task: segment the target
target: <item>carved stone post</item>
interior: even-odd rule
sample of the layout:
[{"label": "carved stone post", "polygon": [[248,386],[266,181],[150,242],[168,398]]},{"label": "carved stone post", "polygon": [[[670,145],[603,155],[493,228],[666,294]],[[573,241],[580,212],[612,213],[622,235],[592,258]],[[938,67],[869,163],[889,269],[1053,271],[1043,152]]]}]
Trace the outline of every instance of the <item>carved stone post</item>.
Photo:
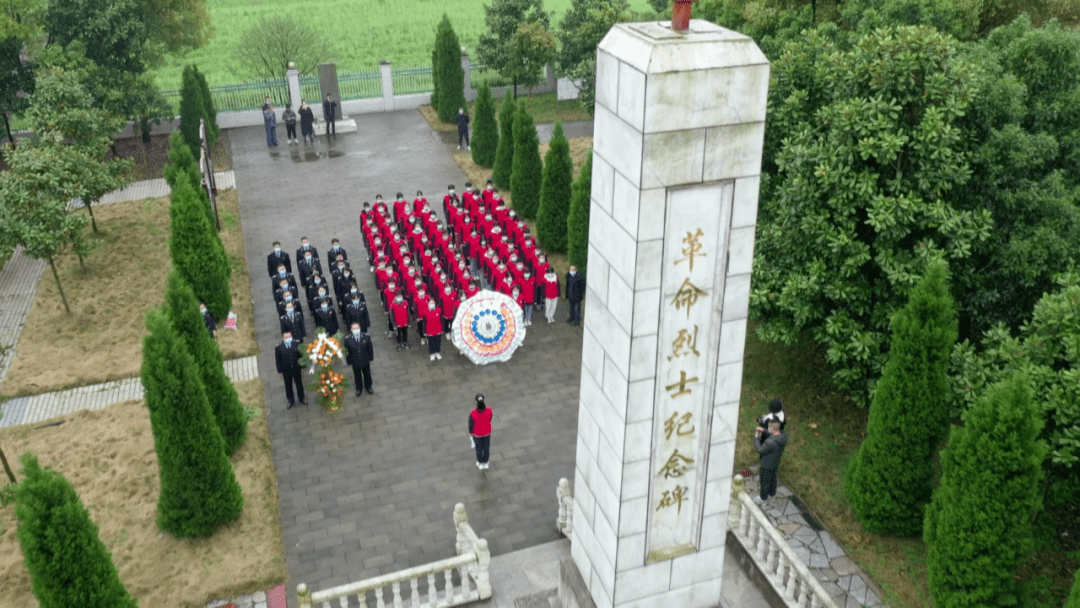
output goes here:
[{"label": "carved stone post", "polygon": [[478,560],[478,568],[475,582],[476,582],[480,599],[486,599],[490,598],[492,594],[492,590],[489,577],[490,553],[486,539],[479,539],[476,544],[475,550]]},{"label": "carved stone post", "polygon": [[305,583],[299,583],[296,590],[297,592],[298,608],[313,608],[311,593]]}]

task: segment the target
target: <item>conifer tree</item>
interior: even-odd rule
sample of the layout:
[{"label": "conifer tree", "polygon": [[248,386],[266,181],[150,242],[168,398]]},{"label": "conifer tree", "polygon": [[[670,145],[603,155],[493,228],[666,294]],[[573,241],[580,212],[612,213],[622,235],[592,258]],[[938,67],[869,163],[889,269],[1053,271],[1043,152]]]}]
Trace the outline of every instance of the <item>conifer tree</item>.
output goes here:
[{"label": "conifer tree", "polygon": [[1039,487],[1042,476],[1041,463],[1046,453],[1046,445],[1037,439],[1042,423],[1042,415],[1035,403],[1027,374],[1019,373],[1009,379],[992,386],[976,404],[963,415],[963,426],[952,430],[947,447],[940,454],[942,479],[926,511],[924,538],[927,545],[927,573],[931,595],[937,608],[972,608],[988,606],[1018,605],[1015,570],[1030,558],[1033,548],[1031,516],[1041,507]]},{"label": "conifer tree", "polygon": [[1074,584],[1063,608],[1080,608],[1080,568],[1074,575]]},{"label": "conifer tree", "polygon": [[31,577],[32,590],[41,608],[69,608],[73,606],[135,608],[138,604],[124,587],[110,553],[99,537],[99,531],[70,482],[60,474],[40,467],[36,456],[27,451],[22,457],[24,479],[17,486],[15,513],[19,523],[17,532],[26,567]]},{"label": "conifer tree", "polygon": [[188,65],[183,69],[180,96],[180,131],[194,158],[198,159],[200,147],[199,122],[206,116],[206,104],[202,97],[202,91],[195,73],[194,66]]},{"label": "conifer tree", "polygon": [[496,153],[492,174],[492,180],[497,187],[506,190],[510,190],[513,167],[514,145],[514,129],[516,104],[514,99],[507,90],[498,114],[499,132]]},{"label": "conifer tree", "polygon": [[244,443],[247,431],[247,419],[235,387],[224,371],[222,353],[209,333],[199,312],[198,303],[190,287],[174,269],[169,276],[165,296],[168,316],[179,337],[184,341],[196,364],[215,421],[224,441],[226,454],[231,455]]},{"label": "conifer tree", "polygon": [[204,536],[213,532],[217,527],[235,520],[243,510],[244,500],[226,451],[224,441],[213,416],[194,360],[163,311],[153,311],[147,315],[146,324],[150,333],[143,339],[143,363],[141,373],[158,458],[161,489],[157,507],[157,526],[176,537]]},{"label": "conifer tree", "polygon": [[182,175],[186,176],[189,181],[195,188],[211,226],[216,228],[216,220],[213,210],[210,206],[205,190],[201,185],[202,181],[202,174],[195,160],[192,156],[191,151],[184,141],[182,134],[178,131],[174,131],[170,137],[170,148],[167,154],[170,162],[163,167],[163,176],[170,188],[174,188],[177,180]]},{"label": "conifer tree", "polygon": [[198,299],[206,303],[208,309],[215,318],[224,318],[231,308],[231,294],[229,280],[232,271],[223,245],[208,220],[201,197],[197,194],[187,178],[178,179],[172,191],[170,209],[171,226],[170,231],[170,252],[174,267],[190,286]]},{"label": "conifer tree", "polygon": [[199,85],[200,91],[204,104],[204,110],[203,117],[206,121],[207,127],[207,137],[210,148],[213,148],[221,131],[220,126],[216,123],[217,112],[209,86],[205,77],[198,69],[197,66],[193,65],[193,71]]},{"label": "conifer tree", "polygon": [[567,223],[567,250],[569,263],[576,266],[582,275],[586,275],[587,267],[589,224],[591,193],[592,153],[590,149],[578,177],[572,187],[569,216]]},{"label": "conifer tree", "polygon": [[514,147],[513,170],[511,181],[511,191],[513,195],[513,205],[519,215],[528,219],[535,219],[540,199],[540,191],[543,180],[543,165],[539,152],[539,141],[533,119],[522,102],[517,108],[514,127]]},{"label": "conifer tree", "polygon": [[461,64],[462,58],[460,43],[447,14],[444,13],[443,17],[437,28],[434,53],[433,73],[438,72],[438,97],[432,101],[442,122],[453,122],[459,109],[466,106],[464,91],[464,70]]},{"label": "conifer tree", "polygon": [[949,292],[948,269],[944,261],[930,263],[925,275],[910,293],[907,305],[893,317],[890,356],[873,398],[869,414],[867,436],[847,471],[844,490],[860,523],[871,532],[914,537],[922,531],[924,509],[932,496],[934,480],[933,457],[949,426],[948,386],[947,377],[950,354],[957,337],[957,322],[954,302]]},{"label": "conifer tree", "polygon": [[499,127],[496,121],[496,110],[490,87],[484,80],[479,86],[474,106],[472,142],[472,153],[473,161],[478,165],[485,167],[492,167],[495,163],[497,148],[499,140]]},{"label": "conifer tree", "polygon": [[573,182],[573,163],[570,153],[569,142],[565,136],[561,122],[556,122],[549,149],[545,157],[539,207],[537,214],[537,231],[541,243],[547,251],[565,253],[567,249],[567,230]]}]

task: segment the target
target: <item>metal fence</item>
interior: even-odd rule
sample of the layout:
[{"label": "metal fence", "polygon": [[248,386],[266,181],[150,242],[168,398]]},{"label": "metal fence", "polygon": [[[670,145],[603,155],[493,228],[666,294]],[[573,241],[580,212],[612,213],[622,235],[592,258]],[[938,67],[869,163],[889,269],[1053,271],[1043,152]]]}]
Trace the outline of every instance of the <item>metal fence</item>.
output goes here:
[{"label": "metal fence", "polygon": [[488,86],[493,88],[507,86],[512,86],[512,80],[505,78],[492,69],[488,68],[482,64],[472,64],[470,67],[470,78],[471,84],[474,89],[478,89],[482,82],[487,82]]},{"label": "metal fence", "polygon": [[402,95],[424,93],[433,91],[432,70],[431,65],[423,66],[407,67],[398,69],[392,68],[392,75],[394,95]]},{"label": "metal fence", "polygon": [[348,72],[342,72],[338,74],[338,83],[341,100],[377,98],[382,96],[382,79],[380,69],[376,68],[371,70]]},{"label": "metal fence", "polygon": [[[214,105],[218,112],[229,112],[261,109],[265,99],[268,95],[275,107],[283,107],[289,97],[286,81],[282,78],[258,81],[210,85],[210,90]],[[162,91],[162,95],[169,101],[175,111],[179,112],[180,96],[180,89]],[[316,98],[318,98],[318,91],[316,87]]]}]

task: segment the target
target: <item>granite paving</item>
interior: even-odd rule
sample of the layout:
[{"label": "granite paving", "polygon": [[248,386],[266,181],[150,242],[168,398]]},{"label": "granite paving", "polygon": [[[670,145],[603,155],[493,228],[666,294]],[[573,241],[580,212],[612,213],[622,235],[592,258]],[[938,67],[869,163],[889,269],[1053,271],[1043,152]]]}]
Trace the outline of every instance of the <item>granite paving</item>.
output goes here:
[{"label": "granite paving", "polygon": [[[541,321],[528,328],[524,343],[508,363],[475,366],[445,343],[442,361],[432,363],[415,335],[410,335],[411,350],[398,352],[384,330],[387,324],[364,259],[358,215],[362,202],[403,192],[411,199],[421,189],[437,209],[449,182],[461,189],[466,178],[449,153],[453,148],[432,131],[415,110],[359,117],[357,133],[317,137],[314,144],[267,146],[262,128],[230,130],[233,164],[254,300],[259,376],[263,378],[278,484],[291,606],[299,581],[317,590],[454,556],[453,504],[463,502],[476,533],[488,539],[494,557],[560,539],[554,525],[558,478],[573,477],[582,329],[565,324],[566,305],[561,303],[554,325]],[[372,366],[375,394],[355,398],[350,389],[341,412],[325,413],[309,394],[308,405],[285,409],[283,385],[275,371],[273,351],[281,336],[263,261],[277,239],[292,256],[302,236],[308,236],[324,257],[331,238],[337,237],[348,252],[372,311],[375,360]],[[467,435],[467,417],[476,393],[483,392],[494,413],[490,470],[477,471]]]}]

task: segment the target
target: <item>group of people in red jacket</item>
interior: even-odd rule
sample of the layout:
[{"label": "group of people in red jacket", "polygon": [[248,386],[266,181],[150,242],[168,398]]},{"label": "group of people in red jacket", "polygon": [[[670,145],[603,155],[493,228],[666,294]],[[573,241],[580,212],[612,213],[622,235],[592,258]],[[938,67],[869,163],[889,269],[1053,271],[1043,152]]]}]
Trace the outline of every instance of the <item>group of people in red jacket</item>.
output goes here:
[{"label": "group of people in red jacket", "polygon": [[459,197],[452,184],[441,202],[447,222],[441,221],[421,191],[411,202],[398,192],[395,200],[387,203],[378,195],[373,206],[365,202],[359,217],[369,261],[387,318],[388,335],[397,339],[398,350],[410,348],[408,336],[409,327],[413,322],[432,361],[441,359],[441,340],[450,337],[451,326],[461,302],[483,289],[492,289],[512,297],[522,309],[525,325],[531,325],[533,306],[544,300],[548,322],[553,322],[556,302],[561,294],[560,284],[543,251],[538,248],[527,227],[512,209],[508,209],[490,181],[483,192],[468,183]]}]

